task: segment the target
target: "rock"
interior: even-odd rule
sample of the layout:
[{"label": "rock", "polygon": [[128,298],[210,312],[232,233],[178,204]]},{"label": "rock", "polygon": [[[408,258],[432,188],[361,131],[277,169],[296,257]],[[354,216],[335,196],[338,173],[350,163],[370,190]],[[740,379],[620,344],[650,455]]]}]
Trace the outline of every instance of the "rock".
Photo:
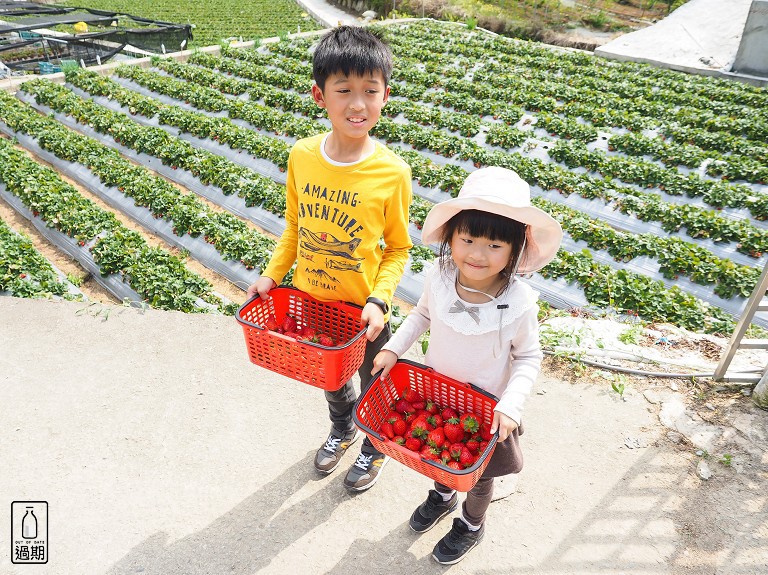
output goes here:
[{"label": "rock", "polygon": [[673,443],[678,444],[679,444],[683,441],[684,437],[683,435],[677,432],[673,431],[669,431],[666,435],[667,439]]},{"label": "rock", "polygon": [[697,472],[700,478],[704,480],[710,479],[712,475],[710,468],[707,462],[703,460],[700,460],[697,466]]}]

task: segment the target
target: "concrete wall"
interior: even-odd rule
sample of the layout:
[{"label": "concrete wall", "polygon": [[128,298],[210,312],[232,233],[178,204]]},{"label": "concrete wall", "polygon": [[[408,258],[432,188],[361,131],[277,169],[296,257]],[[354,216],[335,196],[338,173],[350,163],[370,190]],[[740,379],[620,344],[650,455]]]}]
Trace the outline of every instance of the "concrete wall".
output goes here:
[{"label": "concrete wall", "polygon": [[753,0],[748,15],[738,50],[732,68],[732,72],[764,77],[768,77],[768,0]]}]

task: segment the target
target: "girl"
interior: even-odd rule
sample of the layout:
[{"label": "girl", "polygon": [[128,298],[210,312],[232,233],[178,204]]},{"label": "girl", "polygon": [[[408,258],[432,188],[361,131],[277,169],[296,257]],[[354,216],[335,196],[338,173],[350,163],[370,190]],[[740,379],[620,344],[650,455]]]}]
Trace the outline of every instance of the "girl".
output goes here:
[{"label": "girl", "polygon": [[[435,205],[426,218],[422,232],[423,244],[439,243],[439,265],[433,266],[425,281],[423,295],[392,338],[375,357],[372,375],[381,369],[383,378],[425,330],[430,329],[430,343],[424,362],[438,372],[454,379],[475,384],[499,398],[490,431],[499,433],[497,447],[480,480],[467,495],[460,518],[454,518],[452,529],[434,548],[433,557],[441,564],[455,564],[483,539],[486,512],[492,498],[494,478],[521,471],[523,461],[518,439],[522,433],[521,414],[524,402],[538,375],[542,358],[538,337],[538,293],[514,276],[536,271],[552,260],[560,246],[562,231],[558,222],[531,204],[529,185],[514,172],[500,167],[481,168],[469,175],[457,197]],[[425,532],[458,507],[458,493],[436,482],[425,501],[411,514],[410,527],[418,533]]]}]

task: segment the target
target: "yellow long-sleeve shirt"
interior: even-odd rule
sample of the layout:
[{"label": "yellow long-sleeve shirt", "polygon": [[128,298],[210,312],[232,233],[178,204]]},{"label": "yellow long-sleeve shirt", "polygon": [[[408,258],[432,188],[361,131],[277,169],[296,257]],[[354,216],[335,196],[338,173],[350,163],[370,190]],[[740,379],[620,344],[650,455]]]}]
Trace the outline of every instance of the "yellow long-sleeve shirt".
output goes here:
[{"label": "yellow long-sleeve shirt", "polygon": [[412,197],[411,168],[390,150],[377,142],[372,156],[350,166],[333,165],[324,158],[320,148],[324,134],[296,141],[289,156],[286,189],[286,227],[263,274],[279,284],[292,265],[297,262],[293,280],[294,286],[322,301],[347,301],[362,306],[370,295],[390,303],[403,272],[412,243],[408,233],[408,212]]}]

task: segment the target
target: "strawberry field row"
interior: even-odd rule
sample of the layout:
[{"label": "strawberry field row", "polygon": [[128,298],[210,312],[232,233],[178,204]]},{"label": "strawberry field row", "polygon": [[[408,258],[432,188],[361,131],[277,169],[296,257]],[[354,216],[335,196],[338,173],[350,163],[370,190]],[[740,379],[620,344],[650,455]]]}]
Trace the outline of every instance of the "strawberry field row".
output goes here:
[{"label": "strawberry field row", "polygon": [[[747,296],[757,280],[756,269],[743,266],[735,266],[732,262],[715,257],[702,248],[696,248],[676,238],[660,239],[650,234],[640,238],[627,234],[615,232],[608,226],[592,220],[576,232],[577,222],[587,220],[576,212],[563,207],[559,211],[567,232],[572,227],[576,233],[573,239],[583,239],[594,249],[604,249],[618,260],[625,261],[640,256],[649,256],[658,259],[661,264],[660,270],[664,277],[673,278],[680,274],[689,275],[694,282],[705,284],[716,284],[715,293],[726,298],[736,295]],[[144,69],[137,74],[130,74],[161,90],[170,85],[169,93],[183,97],[182,86],[168,78],[156,78]]]},{"label": "strawberry field row", "polygon": [[[192,312],[215,308],[225,311],[227,303],[215,294],[207,281],[187,269],[181,260],[162,249],[150,247],[139,233],[130,230],[118,221],[114,214],[99,207],[62,180],[57,173],[36,163],[25,154],[14,148],[9,140],[0,137],[0,182],[27,207],[33,217],[40,218],[49,226],[75,239],[79,245],[88,250],[104,276],[118,273],[142,299],[154,307]],[[3,119],[14,114],[17,102],[2,91],[0,97]],[[36,119],[28,117],[24,120],[33,127]]]},{"label": "strawberry field row", "polygon": [[[609,156],[599,151],[590,151],[574,142],[568,143],[560,141],[549,154],[552,160],[563,162],[568,168],[581,167],[603,174],[603,179],[581,173],[574,184],[569,183],[569,174],[559,173],[551,186],[541,182],[535,182],[545,189],[552,187],[568,192],[590,193],[589,188],[602,187],[610,194],[641,195],[637,189],[615,185],[614,177],[645,189],[658,187],[670,196],[700,197],[715,208],[748,209],[757,220],[768,218],[768,194],[759,194],[747,185],[726,183],[703,179],[693,174],[684,175],[651,163]],[[418,148],[431,150],[448,157],[457,155],[478,164],[488,165],[497,160],[486,156],[500,154],[474,141],[444,134],[435,130],[418,130],[382,120],[374,133],[389,142],[404,141]],[[486,144],[508,147],[518,146],[527,138],[527,133],[495,123],[489,128],[485,138]],[[206,55],[193,58],[195,62],[232,72],[252,73],[249,66],[228,64],[226,59]],[[708,226],[718,219],[707,216],[705,209],[697,209],[682,225],[694,230],[693,237],[701,233],[701,225],[697,225],[697,220],[703,221]],[[738,239],[742,253],[755,254],[766,250],[757,246],[747,237]],[[658,216],[666,216],[668,229],[677,230],[681,225],[674,223],[680,215],[663,209],[655,211]],[[710,236],[722,239],[734,239],[731,232],[712,229]],[[731,231],[734,226],[745,228],[731,218],[723,218],[721,228]],[[227,53],[249,60],[248,51],[228,49]],[[284,102],[284,106],[300,114],[303,108]],[[282,73],[282,85],[296,85],[298,81],[291,82],[285,79],[287,73]],[[656,220],[647,213],[637,215],[645,221]],[[765,169],[753,167],[758,174]],[[691,212],[690,206],[679,211]],[[644,194],[645,198],[651,198],[651,194]]]},{"label": "strawberry field row", "polygon": [[[93,114],[93,110],[89,110],[88,116],[92,116]],[[603,275],[604,277],[605,273],[604,271],[602,275]],[[582,280],[583,282],[583,277]],[[635,297],[634,299],[636,299]],[[76,107],[77,107],[77,106],[76,105]],[[553,275],[553,277],[554,277],[554,276]],[[631,276],[630,275],[630,277],[631,277]],[[594,291],[594,290],[593,289],[593,291]],[[633,301],[634,301],[634,300],[633,299]]]},{"label": "strawberry field row", "polygon": [[[739,221],[719,216],[714,212],[686,204],[669,204],[659,201],[657,195],[626,189],[626,196],[618,195],[612,183],[559,169],[553,165],[514,154],[510,155],[498,152],[489,157],[487,149],[461,138],[454,137],[448,141],[471,150],[470,159],[491,165],[510,165],[510,158],[521,160],[513,163],[517,169],[533,175],[531,179],[543,188],[571,189],[585,197],[601,197],[616,204],[619,209],[636,215],[645,221],[660,221],[668,231],[676,231],[685,226],[692,237],[713,237],[720,241],[734,241],[739,243],[739,250],[756,257],[768,247],[768,232],[756,228],[745,221]],[[427,148],[434,149],[436,141],[423,142],[424,138],[432,138],[434,131],[404,127],[398,123],[382,119],[373,132],[389,141],[404,141],[417,146],[424,143]],[[457,190],[467,171],[454,166],[446,173],[442,170],[432,168],[426,175],[420,166],[415,164],[412,156],[405,158],[411,164],[415,177],[425,186],[440,185],[447,193]],[[125,72],[142,84],[164,93],[184,96],[183,91],[185,83],[175,82],[168,78],[158,79],[145,69],[138,72]],[[212,92],[206,98],[202,105],[212,101],[216,102],[215,107],[226,106],[226,102],[219,102]],[[304,107],[297,108],[283,103],[291,111],[302,111]],[[206,55],[205,61],[211,63],[220,60]],[[448,175],[445,188],[440,177]],[[167,69],[185,69],[177,64]],[[186,77],[192,77],[193,73],[187,68]],[[438,147],[441,153],[447,153],[445,147]],[[738,198],[733,198],[731,203],[738,205]],[[309,131],[310,127],[304,127],[301,131]],[[742,196],[742,203],[750,198]],[[592,189],[583,184],[593,184]]]},{"label": "strawberry field row", "polygon": [[70,283],[59,275],[51,264],[34,246],[28,238],[13,231],[4,221],[0,218],[0,293],[4,292],[16,297],[31,298],[45,298],[56,296],[70,300],[83,300],[82,294],[74,292]]}]

